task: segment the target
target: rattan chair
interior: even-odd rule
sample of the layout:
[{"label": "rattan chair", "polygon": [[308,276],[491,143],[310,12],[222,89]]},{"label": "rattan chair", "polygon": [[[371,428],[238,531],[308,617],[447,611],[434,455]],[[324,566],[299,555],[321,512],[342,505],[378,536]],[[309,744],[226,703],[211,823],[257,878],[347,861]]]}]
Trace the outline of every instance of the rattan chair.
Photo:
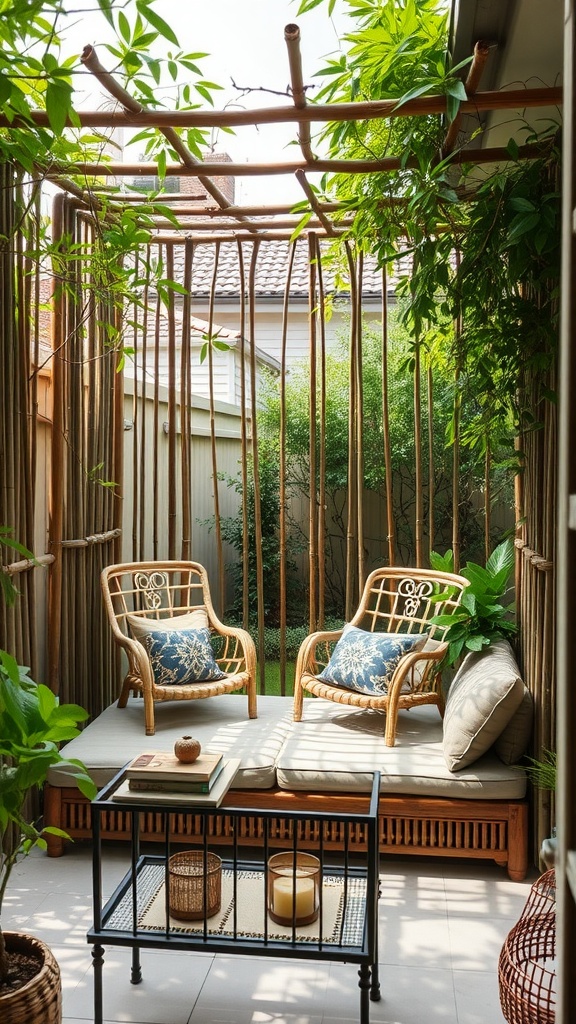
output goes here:
[{"label": "rattan chair", "polygon": [[[144,700],[146,735],[153,735],[155,731],[154,706],[157,701],[202,699],[244,689],[248,694],[248,717],[257,718],[256,675],[256,654],[254,642],[245,630],[224,625],[218,618],[212,605],[206,570],[197,562],[150,561],[110,565],[101,573],[101,586],[114,640],[125,651],[128,661],[128,669],[117,706],[125,708],[130,692],[141,694]],[[166,620],[167,628],[175,625],[169,620],[203,608],[206,613],[211,637],[217,637],[215,660],[219,669],[225,673],[224,678],[178,685],[158,685],[155,681],[148,652],[142,640],[136,638],[130,619],[138,625]]]},{"label": "rattan chair", "polygon": [[360,604],[349,624],[364,630],[378,633],[423,634],[430,642],[422,649],[403,654],[389,681],[385,694],[369,694],[335,685],[318,678],[329,661],[332,650],[342,635],[342,630],[312,633],[301,645],[295,669],[294,721],[302,719],[304,691],[351,707],[368,708],[386,712],[385,742],[387,746],[394,746],[398,710],[424,704],[436,704],[443,715],[444,703],[438,667],[448,649],[444,637],[447,627],[431,624],[431,618],[454,611],[469,581],[459,575],[429,570],[384,567],[373,571],[367,579]]}]

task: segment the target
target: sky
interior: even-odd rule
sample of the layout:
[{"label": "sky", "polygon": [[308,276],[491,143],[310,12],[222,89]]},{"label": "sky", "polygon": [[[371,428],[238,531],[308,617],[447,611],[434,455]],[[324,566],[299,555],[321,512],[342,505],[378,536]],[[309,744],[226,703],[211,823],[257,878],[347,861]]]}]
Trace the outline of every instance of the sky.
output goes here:
[{"label": "sky", "polygon": [[[240,87],[262,88],[285,92],[290,80],[287,51],[284,39],[284,25],[294,22],[300,26],[303,78],[306,85],[315,83],[313,73],[321,67],[325,56],[335,54],[339,47],[339,37],[350,23],[342,12],[329,17],[326,4],[304,15],[297,16],[299,1],[284,0],[161,0],[154,7],[176,32],[182,49],[188,52],[205,52],[210,55],[199,63],[204,77],[223,86],[225,90],[215,94],[215,108],[250,108],[291,104],[291,99],[258,91],[242,96],[232,87],[232,80]],[[300,149],[290,143],[296,138],[296,123],[284,125],[237,127],[235,136],[220,133],[214,140],[217,151],[227,151],[234,162],[279,162],[299,159]],[[236,188],[236,201],[241,203],[298,202],[305,196],[292,176],[279,176],[238,178]],[[76,45],[80,51],[86,43],[93,43],[104,66],[112,67],[113,59],[103,47],[102,20],[85,13],[67,33],[67,46]],[[79,106],[95,106],[93,93],[83,92]],[[128,147],[125,158],[131,161],[137,159],[133,147]]]}]

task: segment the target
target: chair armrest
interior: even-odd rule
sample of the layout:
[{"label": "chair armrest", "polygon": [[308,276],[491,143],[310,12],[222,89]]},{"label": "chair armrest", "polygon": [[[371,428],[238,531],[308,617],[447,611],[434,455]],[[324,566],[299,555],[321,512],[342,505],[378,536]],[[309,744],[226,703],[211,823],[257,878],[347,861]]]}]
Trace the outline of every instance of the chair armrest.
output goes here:
[{"label": "chair armrest", "polygon": [[[302,642],[298,654],[295,672],[295,679],[299,680],[303,674],[317,675],[323,670],[330,658],[329,644],[338,641],[342,635],[343,629],[330,631],[319,631],[311,634]],[[318,653],[318,648],[323,645],[325,646],[321,657]]]},{"label": "chair armrest", "polygon": [[219,652],[216,659],[222,670],[230,674],[245,672],[251,677],[255,678],[256,670],[256,650],[252,635],[242,628],[226,626],[216,619],[210,618],[210,626],[213,635],[224,640],[223,650]]},{"label": "chair armrest", "polygon": [[420,679],[416,685],[412,685],[413,692],[424,692],[431,688],[429,683],[435,683],[436,673],[431,674],[430,669],[435,663],[439,663],[443,660],[449,645],[443,642],[436,650],[424,651],[409,651],[401,658],[392,676],[388,689],[389,696],[392,702],[399,695],[411,671],[416,668],[419,662],[425,662]]}]

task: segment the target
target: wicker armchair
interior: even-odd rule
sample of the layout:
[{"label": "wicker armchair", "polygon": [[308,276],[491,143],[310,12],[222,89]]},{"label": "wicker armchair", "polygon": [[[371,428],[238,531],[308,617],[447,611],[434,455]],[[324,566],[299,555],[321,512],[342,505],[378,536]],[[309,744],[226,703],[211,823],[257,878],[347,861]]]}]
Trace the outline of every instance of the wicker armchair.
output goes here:
[{"label": "wicker armchair", "polygon": [[384,693],[370,694],[339,686],[318,678],[328,663],[333,649],[344,630],[312,633],[301,645],[296,665],[294,699],[294,721],[302,719],[304,691],[342,704],[386,711],[385,743],[394,747],[398,709],[425,704],[436,704],[443,715],[444,704],[438,667],[448,649],[444,639],[447,628],[430,623],[431,618],[453,611],[458,605],[468,581],[459,575],[429,570],[383,567],[372,572],[366,582],[359,607],[349,624],[374,633],[421,634],[428,639],[423,648],[405,653],[400,659],[390,678]]},{"label": "wicker armchair", "polygon": [[[118,703],[118,707],[125,707],[130,691],[143,695],[146,735],[155,733],[154,706],[156,701],[201,699],[244,689],[248,696],[248,714],[251,719],[257,717],[256,678],[256,650],[251,636],[242,629],[225,626],[217,617],[212,605],[206,570],[199,564],[194,562],[151,561],[111,565],[103,570],[101,578],[103,597],[115,642],[126,652],[128,668]],[[155,680],[145,638],[135,638],[152,623],[151,628],[166,620],[166,628],[183,628],[174,620],[193,611],[201,616],[205,609],[210,636],[219,638],[215,653],[215,661],[219,670],[225,674],[222,678],[175,685],[158,685]]]}]

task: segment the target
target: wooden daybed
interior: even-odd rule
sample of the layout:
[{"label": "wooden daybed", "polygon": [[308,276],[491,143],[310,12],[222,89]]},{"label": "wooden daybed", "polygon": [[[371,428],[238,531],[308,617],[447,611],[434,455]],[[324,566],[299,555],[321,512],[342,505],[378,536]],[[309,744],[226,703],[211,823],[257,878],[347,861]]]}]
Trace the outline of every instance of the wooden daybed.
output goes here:
[{"label": "wooden daybed", "polygon": [[[235,807],[278,809],[271,842],[281,846],[289,841],[288,826],[282,818],[283,809],[325,810],[331,806],[352,811],[369,787],[370,772],[377,768],[383,773],[380,806],[380,848],[382,853],[489,859],[506,868],[511,879],[522,880],[527,872],[528,820],[524,772],[503,764],[492,750],[465,770],[449,772],[442,753],[442,722],[437,708],[424,706],[399,713],[396,745],[390,749],[384,743],[382,714],[376,711],[345,708],[321,699],[306,699],[303,721],[294,723],[290,698],[259,697],[257,719],[248,719],[245,700],[235,695],[223,695],[216,700],[160,704],[156,710],[156,736],[145,737],[141,699],[131,697],[126,708],[110,707],[65,748],[65,753],[84,761],[98,785],[103,785],[128,760],[145,750],[172,749],[176,737],[192,731],[205,749],[240,758],[241,765],[226,802]],[[53,769],[45,793],[45,823],[64,829],[74,840],[91,839],[91,808],[65,772]],[[102,836],[112,839],[129,839],[131,815],[120,807],[102,820]],[[174,840],[192,844],[199,839],[199,820],[192,814],[173,814],[171,824]],[[141,836],[148,840],[160,839],[161,815],[141,814]],[[256,817],[247,816],[241,843],[261,845],[261,825]],[[230,827],[224,815],[218,817],[211,843],[231,843]],[[61,856],[65,844],[61,839],[49,837],[48,854]],[[337,848],[340,836],[331,833],[323,841]],[[365,838],[360,834],[354,838],[355,849],[361,850]],[[319,838],[309,834],[307,841],[312,848]]]}]

